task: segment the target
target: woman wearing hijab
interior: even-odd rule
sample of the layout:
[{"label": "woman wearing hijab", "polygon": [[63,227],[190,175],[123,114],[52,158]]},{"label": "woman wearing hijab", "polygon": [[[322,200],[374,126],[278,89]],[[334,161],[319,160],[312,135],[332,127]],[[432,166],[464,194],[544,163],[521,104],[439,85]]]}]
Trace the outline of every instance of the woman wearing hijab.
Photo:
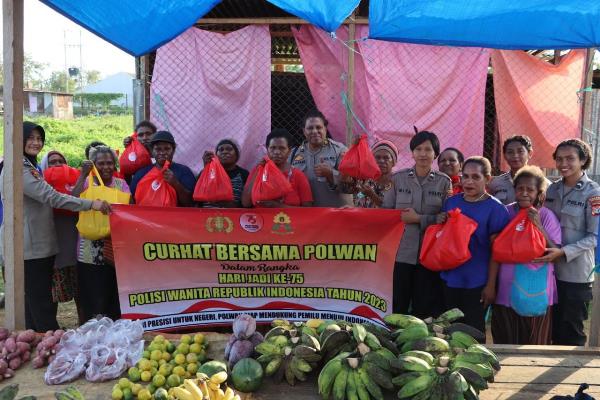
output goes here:
[{"label": "woman wearing hijab", "polygon": [[[54,222],[59,250],[54,262],[54,272],[52,282],[52,298],[55,303],[64,302],[75,300],[80,324],[84,323],[83,317],[79,303],[77,279],[77,246],[78,232],[76,226],[78,218],[77,214],[60,210],[54,212]],[[50,168],[67,165],[66,157],[61,152],[54,150],[50,150],[42,159],[40,163],[41,168],[44,173]]]},{"label": "woman wearing hijab", "polygon": [[[52,301],[51,289],[54,260],[59,250],[56,238],[53,217],[53,207],[77,212],[93,209],[107,214],[110,210],[110,206],[106,202],[99,200],[92,201],[78,198],[58,192],[45,182],[43,176],[38,169],[37,156],[42,149],[45,141],[45,130],[40,126],[31,122],[23,122],[23,129],[23,189],[24,195],[23,208],[24,230],[24,269],[26,328],[41,332],[59,328],[56,318],[57,304]],[[4,225],[1,226],[0,233],[4,236]],[[3,182],[4,176],[4,170],[0,177]]]}]

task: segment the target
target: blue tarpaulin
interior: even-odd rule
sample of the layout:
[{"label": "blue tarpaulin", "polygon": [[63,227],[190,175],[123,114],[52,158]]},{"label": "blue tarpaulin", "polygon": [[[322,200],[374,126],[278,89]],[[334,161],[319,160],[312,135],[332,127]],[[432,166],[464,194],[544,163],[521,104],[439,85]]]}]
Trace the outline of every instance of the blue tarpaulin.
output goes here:
[{"label": "blue tarpaulin", "polygon": [[587,0],[429,0],[370,0],[369,18],[370,22],[370,38],[384,40],[422,44],[483,47],[505,49],[563,49],[596,47],[600,45],[600,2]]},{"label": "blue tarpaulin", "polygon": [[[45,4],[87,29],[130,54],[138,56],[148,53],[186,30],[222,0],[179,0],[175,1],[155,0],[77,0],[40,0]],[[304,19],[329,32],[334,32],[359,4],[360,0],[268,0],[269,2],[298,17]]]},{"label": "blue tarpaulin", "polygon": [[347,17],[358,7],[360,0],[266,0],[278,7],[298,17],[306,20],[328,32],[335,32]]},{"label": "blue tarpaulin", "polygon": [[175,1],[157,0],[49,0],[40,0],[45,4],[87,29],[130,54],[138,56],[145,54],[177,36],[191,26],[222,0],[179,0]]}]

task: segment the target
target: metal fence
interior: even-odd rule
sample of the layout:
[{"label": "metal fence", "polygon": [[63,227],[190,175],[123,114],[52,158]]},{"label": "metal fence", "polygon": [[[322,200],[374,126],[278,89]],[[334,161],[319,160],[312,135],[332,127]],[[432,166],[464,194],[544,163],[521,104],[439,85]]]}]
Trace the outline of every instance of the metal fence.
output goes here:
[{"label": "metal fence", "polygon": [[[270,86],[270,98],[256,99],[271,109],[271,128],[279,127],[289,129],[298,144],[303,140],[302,119],[306,112],[315,107],[315,101],[309,88],[296,41],[289,25],[270,25],[272,66],[270,82],[261,82]],[[490,64],[485,85],[485,105],[483,111],[483,131],[473,135],[474,139],[468,144],[482,150],[477,151],[491,160],[497,173],[501,168],[501,145],[494,92],[493,70]],[[581,113],[588,112],[587,124],[583,128],[583,138],[592,144],[596,155],[598,146],[598,132],[600,128],[600,97],[596,90],[584,107],[583,96],[580,106]],[[393,112],[400,115],[405,109],[412,107],[423,107],[417,95],[413,98],[399,97],[397,93],[383,90],[378,96],[380,102],[374,106],[381,108],[380,112]],[[149,112],[149,87],[152,83],[156,51],[147,56],[147,66],[138,82],[139,89],[134,97],[140,95],[139,91],[145,88],[146,113],[153,121],[161,117],[155,111]],[[197,28],[225,34],[240,29],[243,25],[223,24],[196,25]],[[532,51],[531,54],[542,59],[551,66],[559,62],[562,55],[553,51]],[[242,66],[247,61],[230,59],[227,65],[216,65],[215,69],[226,75]],[[210,121],[206,121],[206,130],[201,134],[205,135],[207,146],[201,143],[199,147],[207,147],[209,142],[214,142],[214,135],[228,136],[225,132],[215,132],[210,130]],[[427,85],[444,85],[446,77],[440,76],[438,81],[434,80],[427,81]],[[600,163],[595,161],[593,175],[600,175],[598,170]],[[197,101],[195,97],[181,99],[182,103]],[[555,93],[549,92],[548,98],[552,97],[556,102],[559,91]],[[173,80],[178,85],[186,85],[175,75]],[[189,63],[190,59],[185,57],[177,62]],[[581,88],[592,84],[584,79]],[[557,124],[555,132],[561,132],[561,126]],[[409,149],[400,149],[407,155]],[[231,75],[231,82],[235,82],[235,76]],[[429,61],[423,58],[423,65]],[[205,149],[198,149],[199,155]],[[453,127],[449,125],[448,130],[452,131]],[[340,102],[339,98],[331,100]],[[467,97],[463,101],[471,101]],[[520,112],[515,109],[515,115]],[[513,132],[524,134],[528,132]],[[352,50],[347,49],[346,54]]]}]

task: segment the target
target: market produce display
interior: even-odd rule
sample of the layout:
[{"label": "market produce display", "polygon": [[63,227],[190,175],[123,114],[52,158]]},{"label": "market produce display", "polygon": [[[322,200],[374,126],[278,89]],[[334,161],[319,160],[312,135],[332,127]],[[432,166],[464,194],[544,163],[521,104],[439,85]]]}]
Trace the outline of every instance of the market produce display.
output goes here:
[{"label": "market produce display", "polygon": [[21,367],[25,363],[30,360],[33,347],[37,344],[37,338],[34,331],[30,330],[19,332],[11,332],[5,328],[0,328],[0,382],[6,379],[11,378],[15,375],[15,371]]},{"label": "market produce display", "polygon": [[58,345],[65,331],[60,329],[55,331],[50,330],[45,333],[43,339],[37,344],[36,349],[36,356],[32,359],[32,363],[34,368],[40,368],[50,363],[54,360]]},{"label": "market produce display", "polygon": [[[138,321],[120,320],[114,322],[109,318],[105,317],[98,320],[92,319],[75,330],[69,330],[62,335],[56,349],[56,353],[45,372],[44,379],[48,385],[60,384],[75,380],[85,373],[85,379],[93,382],[110,380],[117,378],[129,367],[135,364],[142,355],[144,343],[142,338],[143,332],[142,324]],[[45,347],[54,341],[48,338]]]},{"label": "market produce display", "polygon": [[[227,371],[227,366],[221,362],[210,362],[206,367],[202,368],[201,363],[206,360],[206,351],[208,344],[203,334],[199,333],[193,336],[182,335],[178,343],[173,343],[161,335],[157,335],[143,351],[141,359],[127,371],[127,378],[122,378],[113,389],[112,399],[116,399],[137,397],[143,399],[146,393],[160,397],[163,393],[162,388],[165,392],[171,388],[179,387],[186,379],[196,378],[196,374],[208,372],[209,376],[222,370]],[[144,388],[143,384],[147,384]]]},{"label": "market produce display", "polygon": [[250,357],[253,353],[256,346],[264,341],[262,334],[256,331],[256,322],[254,318],[246,314],[240,314],[234,321],[232,325],[233,333],[230,337],[225,349],[225,360],[228,361],[230,368],[233,368],[239,360]]},{"label": "market produce display", "polygon": [[290,385],[294,385],[296,380],[305,381],[309,373],[318,366],[321,357],[320,353],[321,345],[317,337],[315,328],[323,322],[319,320],[310,320],[305,323],[298,322],[293,324],[285,320],[274,320],[270,331],[266,333],[264,341],[255,347],[256,352],[260,354],[257,360],[264,366],[265,376],[274,376],[278,382],[285,378]]}]

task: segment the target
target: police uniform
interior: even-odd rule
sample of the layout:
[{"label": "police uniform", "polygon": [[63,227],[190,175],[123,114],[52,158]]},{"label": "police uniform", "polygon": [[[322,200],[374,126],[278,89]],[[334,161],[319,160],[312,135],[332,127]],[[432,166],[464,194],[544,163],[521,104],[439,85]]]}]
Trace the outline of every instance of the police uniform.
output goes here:
[{"label": "police uniform", "polygon": [[488,192],[499,200],[505,205],[515,202],[515,192],[512,178],[511,174],[508,172],[494,177],[491,181],[488,186]]},{"label": "police uniform", "polygon": [[[24,158],[23,173],[23,190],[24,194],[23,207],[24,231],[24,261],[26,327],[40,332],[52,329],[58,329],[56,318],[57,305],[52,300],[51,291],[54,257],[59,251],[53,219],[53,208],[59,208],[74,211],[82,211],[89,210],[92,206],[92,201],[78,198],[57,192],[45,181],[41,172],[28,160]],[[4,234],[4,224],[0,230],[0,242]],[[0,179],[3,182],[6,169],[3,169]],[[1,197],[4,203],[4,192]]]},{"label": "police uniform", "polygon": [[592,298],[591,282],[593,281],[594,255],[600,218],[600,185],[593,181],[584,173],[577,183],[573,188],[566,188],[562,179],[552,184],[548,189],[546,195],[545,206],[553,211],[560,220],[562,237],[562,248],[566,255],[555,260],[555,271],[557,283],[558,303],[553,308],[553,343],[563,345],[585,345],[586,336],[583,330],[583,321],[588,318],[587,309],[587,304]]},{"label": "police uniform", "polygon": [[[340,174],[337,169],[342,157],[347,150],[346,146],[336,141],[327,138],[326,142],[318,151],[312,151],[306,142],[299,146],[293,149],[290,155],[290,162],[292,166],[302,171],[308,179],[311,189],[314,201],[314,206],[319,207],[332,207],[353,206],[353,198],[352,194],[343,192],[343,186],[340,182]],[[320,178],[315,175],[314,166],[323,162],[330,165],[333,171],[334,184],[330,184],[325,178]]]},{"label": "police uniform", "polygon": [[413,314],[419,317],[428,317],[443,311],[442,296],[442,286],[439,274],[428,270],[421,266],[418,261],[421,242],[424,231],[430,225],[435,223],[436,215],[440,213],[444,202],[452,190],[451,180],[448,176],[440,172],[432,170],[425,179],[419,179],[414,168],[399,170],[392,177],[394,189],[386,192],[384,197],[383,208],[400,209],[413,208],[421,217],[421,224],[406,224],[396,257],[396,264],[394,270],[394,313],[407,313],[411,304]]}]

